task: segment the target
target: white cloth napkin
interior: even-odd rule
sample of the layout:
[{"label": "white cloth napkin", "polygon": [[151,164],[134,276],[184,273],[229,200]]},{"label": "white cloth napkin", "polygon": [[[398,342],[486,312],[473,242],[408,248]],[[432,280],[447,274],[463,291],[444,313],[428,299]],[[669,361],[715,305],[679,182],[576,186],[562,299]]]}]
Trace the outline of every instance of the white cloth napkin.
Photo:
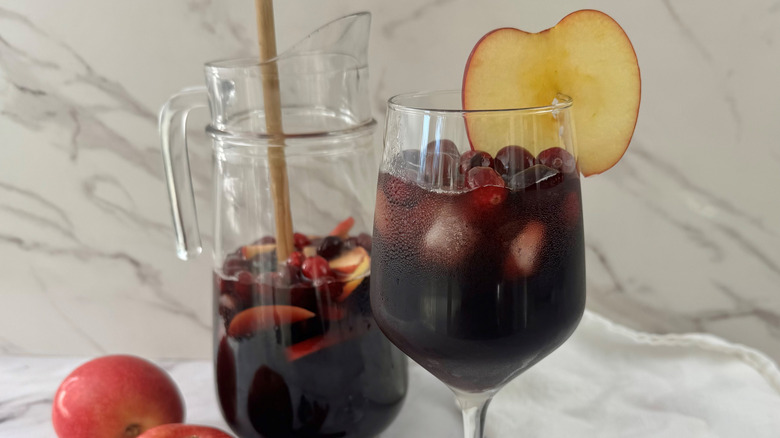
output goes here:
[{"label": "white cloth napkin", "polygon": [[[580,325],[570,340],[550,356],[510,383],[497,394],[488,410],[486,435],[490,438],[618,437],[622,438],[667,437],[701,438],[706,437],[780,437],[780,372],[775,364],[761,353],[746,347],[732,344],[710,335],[653,335],[637,332],[618,325],[587,311]],[[412,365],[409,397],[399,419],[381,437],[462,437],[459,413],[448,390],[418,365]]]}]

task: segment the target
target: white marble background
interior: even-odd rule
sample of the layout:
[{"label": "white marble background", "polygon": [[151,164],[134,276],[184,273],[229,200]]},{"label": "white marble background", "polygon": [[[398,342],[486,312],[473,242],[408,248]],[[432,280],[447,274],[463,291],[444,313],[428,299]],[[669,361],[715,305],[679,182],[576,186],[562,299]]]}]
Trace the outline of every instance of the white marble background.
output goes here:
[{"label": "white marble background", "polygon": [[[502,25],[541,31],[572,11],[585,7],[603,10],[619,20],[635,45],[643,75],[643,99],[636,134],[626,156],[617,167],[584,183],[590,308],[631,327],[659,332],[704,331],[758,348],[780,360],[780,142],[780,0],[722,0],[572,1],[374,0],[276,1],[279,48],[283,49],[324,22],[350,12],[369,10],[374,14],[370,59],[373,106],[381,121],[386,97],[402,91],[458,87],[466,57],[474,43],[486,32]],[[205,258],[186,264],[176,259],[157,136],[156,113],[167,97],[181,87],[202,83],[203,61],[256,53],[251,0],[104,1],[94,0],[0,0],[0,355],[96,355],[111,352],[133,353],[155,358],[188,357],[205,358],[210,355],[210,262]],[[201,211],[208,209],[207,145],[202,145],[196,161]]]}]

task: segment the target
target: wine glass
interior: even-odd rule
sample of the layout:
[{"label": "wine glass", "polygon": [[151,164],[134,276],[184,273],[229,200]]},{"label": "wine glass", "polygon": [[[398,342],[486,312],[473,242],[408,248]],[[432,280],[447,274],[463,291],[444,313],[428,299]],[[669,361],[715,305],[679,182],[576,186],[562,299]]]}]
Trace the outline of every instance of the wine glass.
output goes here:
[{"label": "wine glass", "polygon": [[508,382],[541,360],[564,342],[577,327],[585,306],[584,240],[579,176],[569,96],[559,95],[546,107],[468,111],[462,109],[458,90],[400,95],[389,99],[383,157],[376,200],[371,285],[371,304],[378,326],[393,343],[452,390],[462,410],[466,438],[482,437],[486,411],[491,398]]}]

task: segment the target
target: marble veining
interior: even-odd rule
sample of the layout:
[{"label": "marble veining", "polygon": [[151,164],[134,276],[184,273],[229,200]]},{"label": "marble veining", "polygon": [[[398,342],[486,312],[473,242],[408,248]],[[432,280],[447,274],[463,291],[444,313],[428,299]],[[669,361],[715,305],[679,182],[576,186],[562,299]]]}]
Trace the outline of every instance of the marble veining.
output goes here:
[{"label": "marble veining", "polygon": [[[204,358],[211,355],[210,262],[208,255],[186,264],[176,260],[157,134],[157,111],[175,90],[203,83],[203,62],[256,53],[252,2],[217,2],[210,0],[110,4],[96,0],[45,1],[9,1],[0,6],[0,268],[0,354],[87,355],[122,352],[162,358],[181,357]],[[587,249],[589,308],[632,327],[658,332],[703,331],[755,347],[780,360],[780,209],[773,188],[780,185],[780,157],[775,126],[780,117],[780,60],[776,48],[780,30],[780,2],[764,0],[741,3],[657,0],[635,5],[613,0],[599,0],[587,6],[609,12],[624,26],[637,51],[643,76],[643,99],[635,137],[623,160],[609,172],[583,181]],[[275,3],[280,51],[325,22],[351,12],[370,10],[373,14],[370,63],[372,105],[381,130],[387,97],[403,91],[459,87],[466,58],[475,41],[489,30],[506,25],[540,31],[581,6],[574,1],[529,3],[497,0],[489,7],[467,0],[305,2],[294,0]],[[191,157],[196,196],[207,254],[210,249],[210,149],[203,131],[206,117],[193,113]]]}]

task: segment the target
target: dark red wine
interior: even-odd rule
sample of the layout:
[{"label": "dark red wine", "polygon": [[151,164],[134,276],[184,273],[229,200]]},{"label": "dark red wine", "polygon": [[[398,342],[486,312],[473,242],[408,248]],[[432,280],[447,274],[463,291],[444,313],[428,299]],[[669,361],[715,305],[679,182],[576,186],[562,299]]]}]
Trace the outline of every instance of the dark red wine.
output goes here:
[{"label": "dark red wine", "polygon": [[306,256],[300,251],[293,254],[286,264],[277,266],[272,238],[243,247],[228,257],[214,277],[215,323],[220,329],[215,331],[215,367],[218,395],[224,418],[239,437],[372,437],[386,428],[399,411],[406,393],[407,371],[404,355],[390,344],[374,323],[369,303],[369,275],[371,240],[365,237],[338,242],[338,250],[333,249],[335,239],[328,239],[325,245],[318,241],[318,253]]},{"label": "dark red wine", "polygon": [[515,174],[500,174],[506,182],[483,186],[479,182],[499,178],[489,167],[469,169],[462,190],[436,191],[419,186],[403,174],[381,173],[379,180],[373,247],[371,290],[374,315],[381,329],[395,345],[445,383],[458,389],[474,392],[498,387],[539,361],[563,343],[576,328],[585,307],[584,243],[579,179],[576,173],[563,174],[556,169],[537,165]]}]

